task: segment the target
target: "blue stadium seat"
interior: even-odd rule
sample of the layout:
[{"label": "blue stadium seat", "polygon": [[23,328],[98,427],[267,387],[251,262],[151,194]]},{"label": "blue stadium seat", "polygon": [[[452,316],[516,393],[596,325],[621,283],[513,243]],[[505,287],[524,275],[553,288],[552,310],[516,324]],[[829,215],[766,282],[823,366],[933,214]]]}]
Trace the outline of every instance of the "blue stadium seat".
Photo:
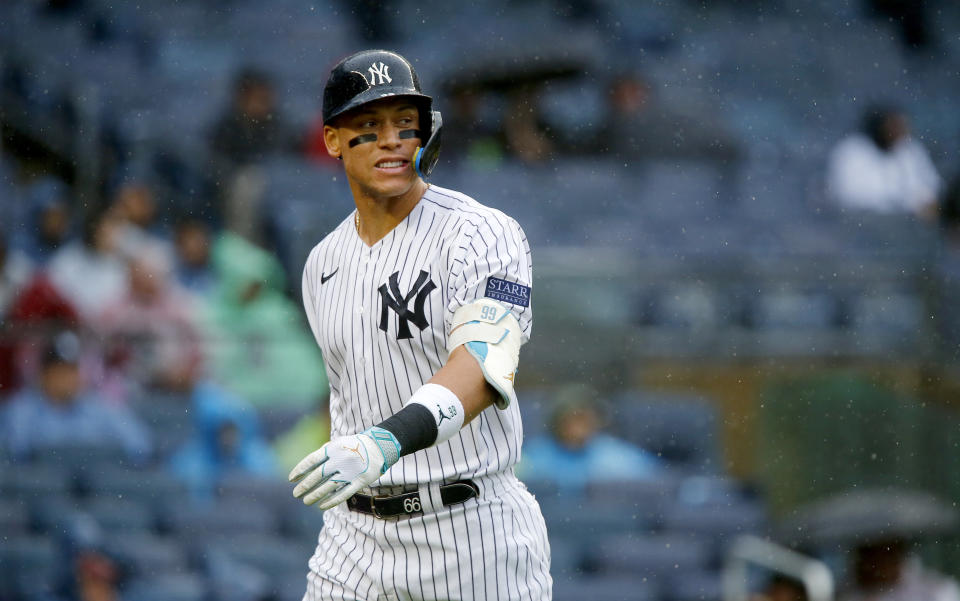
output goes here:
[{"label": "blue stadium seat", "polygon": [[674,533],[691,535],[699,540],[707,541],[722,546],[729,542],[731,538],[741,534],[760,534],[766,526],[765,510],[758,502],[739,501],[726,504],[689,505],[677,503],[667,508],[664,517],[664,530]]},{"label": "blue stadium seat", "polygon": [[296,407],[292,408],[288,407],[266,406],[257,409],[258,418],[260,425],[260,429],[264,437],[269,440],[273,440],[290,430],[306,413],[302,408]]},{"label": "blue stadium seat", "polygon": [[119,560],[129,571],[131,579],[150,580],[174,573],[181,573],[187,570],[188,562],[187,554],[177,540],[170,537],[160,536],[144,532],[115,532],[109,537],[110,551],[115,553]]},{"label": "blue stadium seat", "polygon": [[306,569],[300,569],[290,572],[277,572],[270,575],[272,580],[269,589],[269,593],[273,595],[275,601],[301,601],[305,593],[307,586],[307,573]]},{"label": "blue stadium seat", "polygon": [[67,470],[51,465],[39,465],[13,464],[4,468],[4,473],[0,483],[3,487],[2,493],[4,497],[27,501],[41,498],[60,497],[70,496],[75,485]]},{"label": "blue stadium seat", "polygon": [[0,532],[4,533],[4,536],[12,536],[23,535],[29,530],[30,524],[29,514],[26,503],[12,499],[6,499],[0,498]]},{"label": "blue stadium seat", "polygon": [[708,543],[680,535],[667,533],[652,535],[620,535],[609,537],[592,546],[588,561],[590,566],[595,570],[603,573],[620,574],[629,574],[658,581],[707,567],[712,558],[712,551]]},{"label": "blue stadium seat", "polygon": [[631,392],[614,399],[610,418],[612,430],[618,435],[684,469],[700,473],[716,472],[721,470],[716,410],[709,402],[701,398],[663,393],[643,393]]},{"label": "blue stadium seat", "polygon": [[153,438],[154,454],[161,460],[168,457],[190,437],[194,430],[193,418],[190,404],[187,399],[175,396],[161,395],[150,395],[131,404],[134,411],[149,429]]},{"label": "blue stadium seat", "polygon": [[314,550],[314,545],[307,544],[302,540],[266,535],[253,535],[240,532],[237,536],[220,540],[207,546],[208,550],[225,554],[242,564],[251,566],[266,574],[299,572],[305,576],[307,569],[307,562]]},{"label": "blue stadium seat", "polygon": [[525,439],[529,439],[548,432],[552,405],[549,391],[538,389],[524,389],[517,392]]},{"label": "blue stadium seat", "polygon": [[550,571],[555,583],[567,583],[582,577],[586,554],[586,549],[582,543],[570,537],[559,536],[552,530],[552,526],[548,523],[548,533],[550,541],[551,560]]},{"label": "blue stadium seat", "polygon": [[156,509],[175,503],[181,503],[186,496],[186,487],[164,468],[144,469],[140,470],[118,467],[110,467],[91,472],[85,477],[84,488],[89,495],[96,496],[130,499],[146,506]]},{"label": "blue stadium seat", "polygon": [[57,565],[56,548],[48,537],[28,536],[2,536],[0,540],[0,598],[9,599],[29,598],[33,595],[48,591]]},{"label": "blue stadium seat", "polygon": [[721,601],[723,597],[721,572],[715,570],[689,571],[669,578],[665,587],[666,597],[671,601]]},{"label": "blue stadium seat", "polygon": [[641,577],[601,576],[590,576],[554,585],[553,596],[553,601],[657,601],[661,599],[659,586],[654,581]]},{"label": "blue stadium seat", "polygon": [[182,503],[164,508],[163,522],[169,530],[187,544],[201,544],[216,538],[226,538],[240,533],[267,534],[278,533],[280,520],[271,508],[258,503],[233,499],[223,499],[215,503],[205,504]]},{"label": "blue stadium seat", "polygon": [[605,503],[623,508],[623,511],[639,515],[654,528],[663,522],[665,508],[674,502],[678,483],[677,476],[669,472],[647,480],[611,481],[598,481],[587,483],[587,497],[597,503]]},{"label": "blue stadium seat", "polygon": [[779,286],[777,290],[764,290],[756,297],[750,320],[757,329],[780,330],[790,330],[831,329],[838,318],[838,303],[836,298],[825,291],[784,290]]},{"label": "blue stadium seat", "polygon": [[124,593],[124,601],[205,601],[209,586],[201,576],[188,573],[170,573],[157,578],[133,581],[129,584]]},{"label": "blue stadium seat", "polygon": [[217,485],[217,495],[225,501],[236,500],[258,503],[271,508],[279,509],[288,507],[292,498],[291,487],[287,480],[279,476],[273,477],[264,477],[256,476],[245,473],[230,472],[220,478]]},{"label": "blue stadium seat", "polygon": [[554,536],[572,538],[584,544],[603,540],[611,536],[631,532],[639,532],[649,528],[650,522],[642,515],[625,507],[611,506],[608,502],[601,503],[591,502],[585,499],[572,499],[564,497],[559,497],[550,502],[544,500],[540,502],[546,523],[554,529]]},{"label": "blue stadium seat", "polygon": [[63,531],[64,527],[81,511],[81,503],[79,499],[67,496],[51,496],[51,497],[30,501],[30,508],[31,529],[36,532],[53,535]]},{"label": "blue stadium seat", "polygon": [[306,542],[315,547],[318,535],[323,526],[323,512],[314,506],[307,506],[291,496],[289,504],[279,510],[281,522],[281,534],[293,538],[297,538]]},{"label": "blue stadium seat", "polygon": [[149,532],[155,530],[157,523],[156,516],[152,508],[133,499],[118,498],[113,496],[100,496],[86,500],[81,504],[80,510],[90,515],[109,536],[116,533]]}]

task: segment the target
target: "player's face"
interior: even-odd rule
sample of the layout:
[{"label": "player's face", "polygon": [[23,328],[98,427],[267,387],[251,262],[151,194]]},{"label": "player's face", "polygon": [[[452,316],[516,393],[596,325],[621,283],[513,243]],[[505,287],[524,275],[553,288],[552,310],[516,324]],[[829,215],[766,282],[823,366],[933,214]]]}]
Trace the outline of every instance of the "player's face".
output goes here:
[{"label": "player's face", "polygon": [[401,137],[402,131],[419,129],[419,114],[416,106],[404,99],[387,99],[366,105],[359,110],[343,116],[337,120],[334,127],[325,126],[325,138],[329,154],[342,158],[347,176],[355,189],[372,198],[392,198],[401,196],[409,191],[418,179],[413,164],[414,153],[421,141],[416,137]]}]

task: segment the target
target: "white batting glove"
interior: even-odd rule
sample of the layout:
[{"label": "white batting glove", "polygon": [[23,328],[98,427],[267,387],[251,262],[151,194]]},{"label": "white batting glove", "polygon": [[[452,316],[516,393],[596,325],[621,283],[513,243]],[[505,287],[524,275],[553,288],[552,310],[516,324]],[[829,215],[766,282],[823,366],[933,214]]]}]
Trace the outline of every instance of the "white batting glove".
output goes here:
[{"label": "white batting glove", "polygon": [[399,459],[400,444],[392,433],[382,428],[374,427],[355,435],[342,437],[332,440],[308,455],[295,466],[289,475],[290,482],[299,482],[292,492],[308,506],[319,502],[319,508],[325,510],[340,504],[359,490],[375,482]]}]

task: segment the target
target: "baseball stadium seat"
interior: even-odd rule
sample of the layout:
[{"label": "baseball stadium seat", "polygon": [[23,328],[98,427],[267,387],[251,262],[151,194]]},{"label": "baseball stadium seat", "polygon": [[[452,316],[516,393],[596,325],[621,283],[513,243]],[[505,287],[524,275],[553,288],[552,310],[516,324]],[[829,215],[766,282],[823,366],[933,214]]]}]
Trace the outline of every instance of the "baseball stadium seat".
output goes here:
[{"label": "baseball stadium seat", "polygon": [[172,502],[181,502],[186,496],[186,487],[165,469],[133,469],[115,466],[111,466],[87,473],[83,485],[84,489],[89,495],[133,500],[143,505],[157,509]]},{"label": "baseball stadium seat", "polygon": [[588,559],[592,568],[598,572],[616,574],[627,574],[659,580],[691,571],[705,568],[711,559],[711,549],[707,543],[674,534],[641,535],[619,535],[610,537],[594,545]]},{"label": "baseball stadium seat", "polygon": [[291,493],[292,487],[283,477],[261,477],[242,472],[231,472],[222,476],[217,483],[217,495],[222,499],[235,499],[263,504],[264,506],[277,509],[286,508],[293,504],[294,500]]},{"label": "baseball stadium seat", "polygon": [[131,578],[140,579],[151,579],[160,577],[167,574],[183,572],[187,567],[187,556],[183,549],[177,541],[171,537],[159,536],[145,532],[114,532],[110,538],[110,549],[130,571]]},{"label": "baseball stadium seat", "polygon": [[68,471],[51,465],[37,465],[13,464],[4,468],[4,476],[0,483],[3,487],[3,496],[26,501],[42,498],[70,496],[72,489],[72,482]]},{"label": "baseball stadium seat", "polygon": [[706,541],[715,547],[718,551],[736,535],[762,532],[766,524],[765,511],[760,503],[747,501],[734,501],[728,504],[713,504],[691,505],[677,503],[666,508],[664,516],[664,530],[679,535],[688,535],[698,540]]},{"label": "baseball stadium seat", "polygon": [[199,575],[188,573],[171,573],[151,579],[137,580],[129,584],[124,594],[125,601],[202,601],[206,598],[208,586],[204,579]]},{"label": "baseball stadium seat", "polygon": [[313,546],[300,540],[267,535],[251,535],[239,530],[237,535],[219,540],[207,546],[209,550],[226,554],[238,562],[255,568],[266,574],[300,571],[305,576],[307,569],[307,562],[314,550]]},{"label": "baseball stadium seat", "polygon": [[665,582],[668,586],[664,587],[668,601],[719,601],[723,600],[722,587],[722,577],[720,572],[716,570],[690,570],[670,578]]},{"label": "baseball stadium seat", "polygon": [[57,564],[55,548],[50,538],[33,536],[0,537],[0,598],[7,599],[29,598],[30,595],[46,591],[53,578],[54,570]]},{"label": "baseball stadium seat", "polygon": [[600,502],[609,504],[631,514],[638,514],[653,527],[663,522],[664,509],[674,501],[678,484],[676,475],[668,472],[645,480],[625,480],[595,481],[587,484],[587,497],[595,503]]},{"label": "baseball stadium seat", "polygon": [[307,506],[290,496],[290,504],[279,510],[281,524],[280,533],[288,537],[301,539],[315,546],[317,541],[317,536],[323,525],[323,512],[314,506]]},{"label": "baseball stadium seat", "polygon": [[10,536],[23,535],[28,531],[30,523],[29,518],[29,514],[25,503],[11,499],[0,498],[0,531],[6,536]]},{"label": "baseball stadium seat", "polygon": [[80,506],[80,510],[88,514],[110,535],[117,533],[142,532],[149,532],[155,530],[157,523],[156,517],[152,508],[141,503],[136,500],[113,497],[100,496],[85,500]]},{"label": "baseball stadium seat", "polygon": [[655,582],[649,579],[640,577],[617,577],[593,575],[560,584],[555,583],[553,591],[553,601],[582,601],[588,599],[592,601],[659,601],[660,597],[659,588]]},{"label": "baseball stadium seat", "polygon": [[697,473],[709,473],[720,471],[716,409],[705,399],[661,393],[651,394],[634,392],[625,394],[615,400],[611,417],[612,430],[622,437],[670,462],[679,468]]},{"label": "baseball stadium seat", "polygon": [[226,499],[208,504],[180,503],[164,508],[162,519],[167,528],[184,542],[193,545],[204,544],[212,539],[229,537],[238,532],[258,534],[276,533],[279,529],[279,518],[274,512],[260,504],[244,500]]},{"label": "baseball stadium seat", "polygon": [[575,499],[560,497],[551,502],[540,502],[545,520],[550,527],[556,529],[556,536],[576,539],[582,544],[599,541],[618,534],[648,530],[651,525],[642,514],[604,502],[593,502],[586,499]]},{"label": "baseball stadium seat", "polygon": [[305,566],[304,568],[289,572],[277,572],[270,575],[272,580],[268,591],[276,601],[302,601],[307,585],[307,571]]}]

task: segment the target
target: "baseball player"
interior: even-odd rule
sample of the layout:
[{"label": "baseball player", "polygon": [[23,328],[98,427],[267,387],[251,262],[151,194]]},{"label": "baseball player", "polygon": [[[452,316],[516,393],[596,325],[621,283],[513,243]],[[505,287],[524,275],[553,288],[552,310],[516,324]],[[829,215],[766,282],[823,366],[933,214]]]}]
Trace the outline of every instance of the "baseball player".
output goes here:
[{"label": "baseball player", "polygon": [[539,600],[551,599],[550,554],[544,522],[537,502],[513,474],[522,442],[521,421],[513,386],[521,345],[528,339],[532,322],[530,249],[521,227],[511,218],[464,195],[424,182],[437,160],[442,122],[408,60],[393,52],[372,49],[352,55],[334,67],[325,88],[323,102],[324,135],[328,152],[342,161],[357,209],[309,253],[303,276],[303,299],[310,326],[323,352],[330,383],[331,441],[296,464],[290,474],[294,496],[328,511],[309,570],[305,600],[452,600],[456,599]]}]

